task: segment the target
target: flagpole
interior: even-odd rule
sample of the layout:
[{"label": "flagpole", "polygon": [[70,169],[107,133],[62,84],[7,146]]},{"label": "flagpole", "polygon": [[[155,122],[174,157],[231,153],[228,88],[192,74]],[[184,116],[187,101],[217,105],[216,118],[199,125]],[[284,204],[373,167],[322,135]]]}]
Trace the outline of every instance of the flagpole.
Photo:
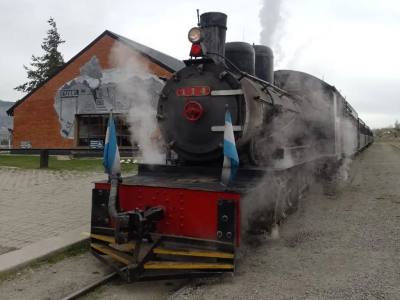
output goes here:
[{"label": "flagpole", "polygon": [[239,164],[239,159],[236,147],[235,138],[233,129],[232,118],[230,113],[228,103],[225,106],[225,118],[224,131],[223,142],[224,140],[223,147],[223,152],[224,156],[221,175],[221,182],[224,186],[228,186],[233,183],[234,178],[236,174]]},{"label": "flagpole", "polygon": [[[229,176],[230,170],[228,170],[227,164],[229,164],[228,160],[227,162],[227,158],[224,153],[223,160],[221,176],[221,180],[220,182],[224,187],[228,187],[229,183]],[[225,105],[224,124],[224,135],[225,137],[226,125],[226,120],[225,122],[226,115],[229,110],[229,105],[227,102]]]},{"label": "flagpole", "polygon": [[[109,119],[108,119],[106,132],[105,143],[103,144],[106,144],[107,134],[109,134],[110,123],[112,119],[112,107],[109,112]],[[113,176],[114,177],[116,176],[111,173],[112,172],[107,172],[108,174],[108,182],[111,183],[112,183]]]},{"label": "flagpole", "polygon": [[[108,174],[108,180],[110,184],[110,191],[108,205],[108,211],[111,218],[118,222],[117,200],[118,190],[119,183],[122,182],[120,170],[120,165],[119,168],[115,168],[115,163],[119,163],[119,152],[116,137],[116,133],[115,122],[114,124],[112,109],[110,111],[106,134],[105,141],[104,153],[103,162],[105,169]],[[114,156],[110,157],[110,150],[113,155]],[[118,159],[118,162],[115,161]]]}]

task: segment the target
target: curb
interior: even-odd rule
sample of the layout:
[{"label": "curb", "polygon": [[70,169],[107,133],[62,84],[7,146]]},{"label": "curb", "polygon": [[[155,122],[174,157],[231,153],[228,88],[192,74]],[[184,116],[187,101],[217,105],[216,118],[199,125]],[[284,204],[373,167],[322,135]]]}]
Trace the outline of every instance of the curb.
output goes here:
[{"label": "curb", "polygon": [[400,145],[395,144],[391,143],[390,144],[390,145],[398,149],[400,149]]},{"label": "curb", "polygon": [[86,225],[61,235],[38,241],[23,248],[0,255],[0,274],[5,273],[19,269],[35,261],[63,251],[65,249],[69,247],[83,242],[89,239],[87,236],[82,236],[82,232],[89,232],[89,225]]}]

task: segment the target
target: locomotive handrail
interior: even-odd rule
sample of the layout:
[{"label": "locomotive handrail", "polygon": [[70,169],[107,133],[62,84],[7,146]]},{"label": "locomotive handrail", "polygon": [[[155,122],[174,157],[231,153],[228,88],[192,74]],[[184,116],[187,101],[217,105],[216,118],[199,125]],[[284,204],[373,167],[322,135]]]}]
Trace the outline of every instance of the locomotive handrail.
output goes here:
[{"label": "locomotive handrail", "polygon": [[242,71],[242,70],[239,69],[234,63],[224,56],[217,53],[214,53],[208,52],[208,54],[216,55],[222,58],[232,66],[238,73],[244,77],[250,78],[260,83],[268,86],[283,94],[290,96],[294,96],[293,95],[286,91],[270,83],[259,78]]},{"label": "locomotive handrail", "polygon": [[[305,100],[301,96],[290,93],[287,91],[278,87],[275,85],[261,79],[255,76],[249,74],[240,70],[234,63],[224,56],[217,53],[213,53],[209,52],[207,53],[212,54],[218,56],[222,58],[228,63],[243,77],[245,77],[253,80],[258,82],[263,85],[269,87],[278,92],[282,95],[285,95],[293,99],[298,101],[302,101]],[[274,105],[274,103],[271,104]]]}]

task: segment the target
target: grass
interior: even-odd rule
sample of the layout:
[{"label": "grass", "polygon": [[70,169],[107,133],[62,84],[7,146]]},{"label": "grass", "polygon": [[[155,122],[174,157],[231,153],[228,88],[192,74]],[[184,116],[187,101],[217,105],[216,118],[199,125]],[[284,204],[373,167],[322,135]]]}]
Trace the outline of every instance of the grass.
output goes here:
[{"label": "grass", "polygon": [[39,156],[29,156],[9,155],[2,155],[4,154],[0,155],[0,166],[15,167],[27,169],[31,169],[38,168],[39,166]]},{"label": "grass", "polygon": [[64,259],[69,257],[73,257],[78,255],[89,251],[89,248],[90,244],[89,240],[84,240],[84,241],[68,247],[63,250],[63,251],[47,257],[44,257],[33,262],[29,265],[30,268],[35,269],[48,264],[52,265]]},{"label": "grass", "polygon": [[[54,170],[83,171],[100,172],[104,171],[101,158],[76,158],[68,160],[60,160],[55,156],[49,156],[49,168],[47,169]],[[24,169],[39,169],[40,159],[39,155],[16,155],[0,154],[0,167],[14,167]],[[122,174],[135,172],[137,169],[137,164],[121,164]]]},{"label": "grass", "polygon": [[73,245],[66,248],[60,252],[55,253],[33,261],[27,265],[23,266],[20,268],[6,272],[0,274],[0,282],[7,280],[12,280],[16,278],[27,270],[30,269],[37,269],[45,265],[52,265],[63,260],[67,258],[76,256],[85,253],[89,251],[89,240],[85,240],[74,245]]}]

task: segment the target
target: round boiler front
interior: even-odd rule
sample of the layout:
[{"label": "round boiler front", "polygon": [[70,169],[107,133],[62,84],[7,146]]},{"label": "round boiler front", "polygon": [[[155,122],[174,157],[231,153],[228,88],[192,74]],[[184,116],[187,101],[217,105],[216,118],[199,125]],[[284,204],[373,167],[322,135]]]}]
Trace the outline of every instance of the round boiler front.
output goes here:
[{"label": "round boiler front", "polygon": [[240,88],[238,81],[226,71],[223,66],[210,63],[189,66],[179,71],[167,83],[162,91],[159,101],[157,115],[159,126],[166,143],[176,151],[183,160],[197,162],[214,160],[222,157],[223,130],[226,108],[231,114],[233,125],[239,125],[240,119],[240,111],[241,95],[221,95],[218,91],[231,91]]}]

